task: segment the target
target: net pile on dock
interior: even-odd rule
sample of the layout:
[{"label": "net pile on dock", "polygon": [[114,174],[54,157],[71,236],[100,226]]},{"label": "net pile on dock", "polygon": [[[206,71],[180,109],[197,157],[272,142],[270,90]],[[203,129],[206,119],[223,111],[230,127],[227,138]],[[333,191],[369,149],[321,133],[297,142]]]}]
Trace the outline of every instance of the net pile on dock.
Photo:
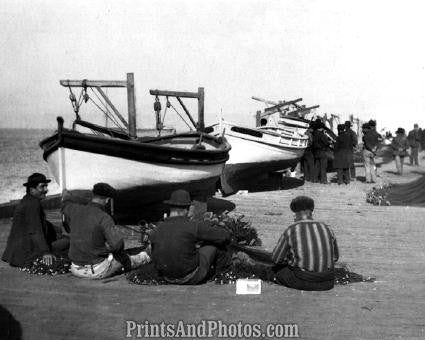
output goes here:
[{"label": "net pile on dock", "polygon": [[385,184],[381,186],[373,187],[366,195],[366,202],[375,205],[384,206],[388,206],[392,204],[388,197],[388,194],[391,188],[391,184]]},{"label": "net pile on dock", "polygon": [[52,276],[60,274],[67,274],[70,270],[70,266],[71,262],[68,258],[60,257],[54,257],[52,265],[47,265],[43,263],[43,257],[38,257],[40,258],[35,259],[31,264],[25,267],[21,267],[20,270],[31,274],[42,275],[52,275]]}]

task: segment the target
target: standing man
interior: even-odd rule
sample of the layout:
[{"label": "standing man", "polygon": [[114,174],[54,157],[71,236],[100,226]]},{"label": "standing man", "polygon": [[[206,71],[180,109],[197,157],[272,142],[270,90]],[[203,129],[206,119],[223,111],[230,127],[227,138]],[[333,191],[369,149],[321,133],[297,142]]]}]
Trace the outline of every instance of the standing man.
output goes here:
[{"label": "standing man", "polygon": [[370,125],[372,121],[369,122],[362,125],[363,133],[363,156],[365,171],[366,183],[376,183],[376,179],[375,160],[376,153],[379,147],[380,136],[375,129],[376,125]]},{"label": "standing man", "polygon": [[69,192],[65,190],[63,194],[62,209],[65,219],[69,226],[71,238],[70,242],[69,257],[72,262],[71,267],[71,273],[77,277],[93,279],[101,279],[106,278],[123,271],[128,271],[136,268],[150,261],[150,257],[145,251],[133,256],[129,256],[124,250],[124,241],[116,228],[115,223],[111,216],[106,211],[107,207],[116,195],[116,190],[106,183],[96,183],[92,189],[93,197],[88,204],[78,204],[79,198],[74,196]]},{"label": "standing man", "polygon": [[350,165],[350,172],[351,180],[356,180],[356,170],[354,162],[354,153],[357,148],[358,144],[358,137],[356,133],[351,129],[352,123],[349,121],[345,121],[344,125],[347,132],[348,132],[351,137],[351,141],[352,145],[351,152],[352,161]]},{"label": "standing man", "polygon": [[[165,221],[160,223],[151,235],[152,260],[156,268],[168,283],[192,285],[202,283],[207,279],[211,266],[215,261],[217,250],[217,246],[223,245],[230,241],[230,234],[225,228],[212,226],[203,221],[198,221],[190,220],[188,216],[189,209],[191,202],[190,194],[184,190],[176,190],[171,195],[170,199],[164,202],[170,206],[170,215]],[[200,247],[196,246],[201,243]]]},{"label": "standing man", "polygon": [[419,150],[421,143],[421,139],[422,135],[420,130],[418,124],[414,124],[414,129],[410,131],[407,138],[408,140],[409,145],[411,149],[410,156],[410,165],[414,165],[418,166],[419,165],[418,156]]},{"label": "standing man", "polygon": [[337,169],[337,180],[339,186],[343,183],[348,184],[350,183],[350,167],[353,163],[353,155],[352,150],[353,146],[352,137],[349,131],[346,130],[346,125],[340,124],[337,126],[338,132],[338,136],[335,143],[334,150],[334,168]]},{"label": "standing man", "polygon": [[327,153],[329,149],[330,145],[330,141],[324,133],[324,124],[320,120],[316,120],[315,125],[315,129],[313,132],[313,139],[312,144],[313,152],[315,160],[315,181],[319,181],[323,184],[328,184],[327,177],[327,170],[328,160]]},{"label": "standing man", "polygon": [[13,266],[24,267],[31,264],[36,258],[41,257],[45,265],[52,265],[54,258],[54,254],[59,255],[66,254],[69,246],[69,239],[66,237],[58,238],[54,226],[47,220],[43,209],[40,202],[46,197],[48,184],[51,180],[47,179],[42,173],[34,173],[28,177],[27,182],[23,184],[26,188],[26,194],[15,208],[12,225],[5,250],[1,259]]}]

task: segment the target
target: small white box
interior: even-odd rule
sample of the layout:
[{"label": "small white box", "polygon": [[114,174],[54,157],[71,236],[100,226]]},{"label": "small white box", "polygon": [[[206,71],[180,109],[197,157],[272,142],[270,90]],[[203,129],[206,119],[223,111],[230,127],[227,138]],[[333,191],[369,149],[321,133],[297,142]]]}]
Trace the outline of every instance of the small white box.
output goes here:
[{"label": "small white box", "polygon": [[261,282],[263,282],[259,279],[240,279],[236,280],[236,294],[242,294],[240,295],[251,294],[261,294]]}]

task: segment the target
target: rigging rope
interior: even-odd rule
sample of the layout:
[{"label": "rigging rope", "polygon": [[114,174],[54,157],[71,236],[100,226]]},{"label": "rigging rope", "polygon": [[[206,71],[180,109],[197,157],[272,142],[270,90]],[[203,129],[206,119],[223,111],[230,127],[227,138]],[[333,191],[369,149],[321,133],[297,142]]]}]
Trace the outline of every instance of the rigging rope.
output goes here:
[{"label": "rigging rope", "polygon": [[187,122],[182,116],[175,108],[170,102],[171,109],[172,108],[183,121],[189,128],[192,132],[193,130],[190,124],[187,123]]}]

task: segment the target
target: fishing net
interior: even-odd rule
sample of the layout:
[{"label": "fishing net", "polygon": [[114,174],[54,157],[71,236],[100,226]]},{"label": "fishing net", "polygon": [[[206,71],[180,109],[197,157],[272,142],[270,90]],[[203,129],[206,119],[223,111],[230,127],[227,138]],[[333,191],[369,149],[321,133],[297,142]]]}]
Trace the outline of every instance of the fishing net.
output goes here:
[{"label": "fishing net", "polygon": [[64,257],[59,256],[55,256],[53,259],[52,265],[47,265],[43,263],[43,258],[41,257],[36,258],[32,263],[24,267],[19,268],[21,271],[26,272],[30,274],[43,275],[49,275],[53,276],[61,274],[66,274],[70,271],[70,267],[71,263],[69,259]]}]

